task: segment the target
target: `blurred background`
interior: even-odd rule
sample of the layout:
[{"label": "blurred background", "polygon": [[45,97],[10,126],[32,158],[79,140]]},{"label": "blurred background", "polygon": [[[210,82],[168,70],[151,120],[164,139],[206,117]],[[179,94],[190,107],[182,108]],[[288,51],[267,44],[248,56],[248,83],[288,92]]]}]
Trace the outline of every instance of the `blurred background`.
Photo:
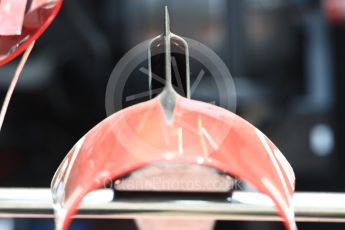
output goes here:
[{"label": "blurred background", "polygon": [[[65,0],[62,10],[52,25],[37,42],[13,96],[0,138],[0,187],[48,187],[53,174],[68,151],[84,133],[106,117],[104,101],[107,82],[115,65],[127,51],[140,42],[160,34],[163,30],[164,4],[169,6],[172,31],[176,34],[198,40],[216,52],[229,68],[233,77],[237,93],[237,114],[248,120],[261,130],[280,148],[295,170],[297,181],[297,191],[326,191],[345,192],[345,145],[342,128],[345,128],[345,92],[342,87],[345,83],[345,0],[337,0],[165,0],[98,0]],[[73,222],[71,229],[137,229],[132,220],[79,220]],[[0,230],[28,230],[53,229],[53,220],[0,219]],[[232,222],[218,221],[215,229],[283,229],[282,223]],[[0,95],[4,97],[17,63],[13,62],[0,70]],[[299,229],[345,229],[343,224],[298,223]],[[209,101],[218,92],[209,91]],[[139,87],[133,83],[129,88]]]}]

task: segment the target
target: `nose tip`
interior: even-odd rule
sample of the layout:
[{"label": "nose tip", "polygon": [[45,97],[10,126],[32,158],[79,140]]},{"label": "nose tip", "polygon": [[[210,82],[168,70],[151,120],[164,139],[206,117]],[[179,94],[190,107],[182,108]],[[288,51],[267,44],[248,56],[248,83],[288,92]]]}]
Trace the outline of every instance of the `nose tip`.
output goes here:
[{"label": "nose tip", "polygon": [[154,38],[150,41],[148,49],[149,84],[150,98],[152,98],[152,93],[153,89],[162,88],[169,90],[174,91],[190,99],[190,78],[189,55],[188,44],[183,38],[172,33],[170,29],[170,18],[167,5],[165,8],[165,13],[163,34]]}]

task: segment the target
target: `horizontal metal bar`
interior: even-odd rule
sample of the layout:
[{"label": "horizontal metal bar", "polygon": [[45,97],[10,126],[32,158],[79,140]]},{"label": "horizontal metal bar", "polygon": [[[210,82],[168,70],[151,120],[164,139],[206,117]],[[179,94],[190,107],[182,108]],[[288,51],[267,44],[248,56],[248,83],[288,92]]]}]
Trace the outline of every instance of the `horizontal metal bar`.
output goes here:
[{"label": "horizontal metal bar", "polygon": [[[109,189],[104,189],[93,192],[86,196],[80,208],[78,214],[73,218],[101,218],[99,219],[131,218],[201,218],[199,217],[221,220],[243,220],[276,221],[280,220],[276,212],[272,201],[266,196],[262,194],[251,192],[242,192],[238,191],[234,192],[231,201],[207,200],[133,200],[116,199],[113,202],[113,191]],[[52,207],[51,194],[49,189],[9,189],[0,189],[0,217],[5,218],[53,218],[53,211]],[[337,193],[317,193],[297,192],[294,196],[295,212],[297,221],[328,222],[345,222],[345,194]]]}]

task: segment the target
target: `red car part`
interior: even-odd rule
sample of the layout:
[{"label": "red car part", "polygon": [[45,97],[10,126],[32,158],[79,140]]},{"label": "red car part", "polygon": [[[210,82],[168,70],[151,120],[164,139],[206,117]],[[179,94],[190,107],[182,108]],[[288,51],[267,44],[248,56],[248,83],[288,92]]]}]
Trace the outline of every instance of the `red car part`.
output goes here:
[{"label": "red car part", "polygon": [[72,218],[85,195],[91,191],[100,188],[111,181],[118,179],[144,167],[162,163],[175,163],[192,164],[212,168],[229,175],[240,179],[250,184],[259,191],[269,196],[273,201],[287,229],[296,230],[292,200],[292,196],[294,191],[295,177],[291,167],[283,155],[269,139],[251,124],[233,113],[211,104],[188,99],[178,95],[172,87],[171,80],[170,32],[167,19],[164,35],[165,43],[165,60],[166,82],[165,90],[154,99],[127,108],[112,115],[101,122],[81,138],[68,154],[59,167],[51,183],[56,220],[56,230],[63,230],[67,229]]},{"label": "red car part", "polygon": [[8,90],[0,112],[0,131],[2,126],[10,100],[17,82],[36,40],[45,30],[50,24],[57,14],[60,8],[61,8],[62,0],[0,0],[0,67],[8,63],[23,52],[25,52],[17,68]]},{"label": "red car part", "polygon": [[341,0],[324,0],[323,3],[325,11],[325,14],[330,22],[333,24],[338,24],[344,21],[345,19],[345,1]]},{"label": "red car part", "polygon": [[252,184],[257,190],[270,196],[275,203],[279,212],[283,218],[287,229],[296,229],[293,210],[291,204],[291,199],[294,189],[294,174],[287,161],[277,148],[258,130],[246,121],[234,114],[218,107],[201,102],[186,99],[182,97],[177,97],[173,117],[170,123],[166,121],[164,110],[161,104],[160,96],[150,101],[133,106],[114,114],[103,121],[85,135],[72,149],[62,163],[56,173],[52,182],[53,197],[60,223],[57,229],[66,229],[72,216],[75,212],[83,197],[89,192],[104,186],[104,184],[143,167],[156,163],[165,162],[198,164],[214,168]]},{"label": "red car part", "polygon": [[0,3],[0,66],[5,65],[19,55],[45,31],[60,10],[62,4],[62,0],[2,0]]}]

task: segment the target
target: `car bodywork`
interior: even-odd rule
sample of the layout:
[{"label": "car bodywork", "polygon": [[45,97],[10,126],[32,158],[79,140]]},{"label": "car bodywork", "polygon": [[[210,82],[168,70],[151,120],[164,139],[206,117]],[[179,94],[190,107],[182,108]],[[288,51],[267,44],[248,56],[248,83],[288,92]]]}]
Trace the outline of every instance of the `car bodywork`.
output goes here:
[{"label": "car bodywork", "polygon": [[176,95],[176,99],[172,117],[167,120],[161,101],[164,96],[160,95],[153,99],[127,108],[116,113],[102,121],[81,138],[71,150],[61,164],[56,173],[51,184],[55,209],[57,216],[57,230],[66,229],[72,217],[84,196],[89,192],[103,186],[107,183],[146,166],[163,162],[196,164],[210,167],[249,183],[259,191],[269,196],[275,204],[288,230],[297,229],[294,219],[294,214],[292,204],[292,197],[294,190],[295,177],[291,167],[283,155],[271,141],[255,127],[235,114],[214,105],[192,100]]}]

